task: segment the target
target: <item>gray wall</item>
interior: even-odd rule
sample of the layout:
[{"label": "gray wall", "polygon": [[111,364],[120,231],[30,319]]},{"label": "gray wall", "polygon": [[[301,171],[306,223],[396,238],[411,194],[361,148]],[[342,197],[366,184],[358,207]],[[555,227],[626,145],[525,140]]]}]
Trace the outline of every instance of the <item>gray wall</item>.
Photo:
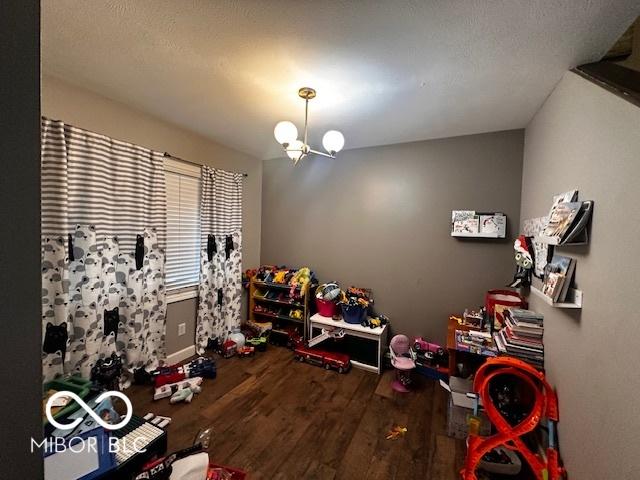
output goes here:
[{"label": "gray wall", "polygon": [[577,259],[576,276],[577,285],[584,293],[583,309],[576,312],[551,308],[532,295],[531,306],[545,314],[545,362],[549,378],[558,389],[560,412],[560,450],[572,479],[637,479],[639,474],[640,420],[638,394],[640,390],[640,375],[638,371],[640,332],[638,325],[638,277],[639,271],[638,240],[640,233],[640,189],[640,108],[572,73],[567,73],[526,129],[525,142],[521,217],[525,219],[545,215],[548,211],[553,194],[575,188],[580,189],[580,199],[594,199],[595,205],[590,246],[562,250]]},{"label": "gray wall", "polygon": [[503,241],[461,241],[450,237],[451,210],[502,211],[507,214],[510,228],[518,225],[522,166],[523,130],[503,132],[345,151],[335,160],[318,157],[307,158],[296,168],[285,158],[265,161],[263,177],[261,262],[296,266],[309,265],[321,281],[338,280],[342,286],[354,285],[372,288],[378,309],[391,318],[393,331],[397,333],[420,334],[444,342],[447,317],[465,307],[483,304],[485,290],[505,285],[512,278],[514,267],[511,234]]},{"label": "gray wall", "polygon": [[0,144],[2,148],[2,173],[0,177],[0,222],[2,233],[0,244],[0,319],[2,326],[0,342],[0,384],[4,388],[0,399],[0,460],[1,478],[39,479],[43,477],[42,456],[40,452],[31,453],[30,437],[38,440],[42,437],[41,392],[41,321],[40,236],[40,168],[39,41],[40,13],[38,0],[17,2],[0,2]]},{"label": "gray wall", "polygon": [[[262,169],[262,161],[220,144],[117,102],[49,76],[44,76],[42,83],[42,109],[43,115],[70,123],[78,127],[83,128],[160,151],[167,151],[172,154],[191,161],[233,171],[241,171],[249,174],[244,182],[243,199],[243,264],[245,269],[258,266],[260,258],[260,240]],[[171,354],[194,344],[195,320],[195,299],[169,304],[167,312],[167,353]],[[186,323],[186,335],[178,337],[178,323]]]}]

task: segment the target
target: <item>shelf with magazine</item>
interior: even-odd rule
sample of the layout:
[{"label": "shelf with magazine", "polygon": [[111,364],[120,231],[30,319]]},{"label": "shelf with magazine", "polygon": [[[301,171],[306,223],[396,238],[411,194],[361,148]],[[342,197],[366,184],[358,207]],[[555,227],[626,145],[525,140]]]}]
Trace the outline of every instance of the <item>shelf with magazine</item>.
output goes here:
[{"label": "shelf with magazine", "polygon": [[536,258],[535,263],[535,274],[543,283],[531,286],[531,293],[542,299],[547,304],[555,308],[582,309],[583,292],[575,287],[574,281],[577,259],[566,255],[563,247],[572,247],[589,245],[589,231],[594,205],[592,200],[578,201],[578,189],[570,191],[554,196],[552,205],[547,217],[541,217],[543,221],[538,223],[539,227],[535,232],[526,232],[527,226],[525,221],[525,234],[531,235]]}]

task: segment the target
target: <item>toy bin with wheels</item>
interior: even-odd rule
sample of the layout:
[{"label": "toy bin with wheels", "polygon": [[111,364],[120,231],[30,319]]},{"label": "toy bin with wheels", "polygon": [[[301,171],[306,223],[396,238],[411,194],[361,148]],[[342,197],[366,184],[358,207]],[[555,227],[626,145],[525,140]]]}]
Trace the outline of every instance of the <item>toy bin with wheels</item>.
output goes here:
[{"label": "toy bin with wheels", "polygon": [[334,316],[337,312],[337,304],[333,301],[328,301],[320,298],[316,298],[315,301],[318,312],[321,316],[330,318]]},{"label": "toy bin with wheels", "polygon": [[361,324],[366,316],[366,308],[360,305],[350,305],[342,304],[341,306],[342,314],[343,318],[346,323],[355,324]]}]

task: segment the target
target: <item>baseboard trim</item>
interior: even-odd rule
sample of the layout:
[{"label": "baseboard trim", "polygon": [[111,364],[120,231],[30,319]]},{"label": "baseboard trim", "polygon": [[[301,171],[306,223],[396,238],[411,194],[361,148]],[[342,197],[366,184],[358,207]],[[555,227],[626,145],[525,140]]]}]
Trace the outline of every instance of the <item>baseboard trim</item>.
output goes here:
[{"label": "baseboard trim", "polygon": [[195,344],[178,351],[171,354],[166,357],[166,363],[170,365],[173,364],[178,363],[186,359],[195,355],[196,351]]}]

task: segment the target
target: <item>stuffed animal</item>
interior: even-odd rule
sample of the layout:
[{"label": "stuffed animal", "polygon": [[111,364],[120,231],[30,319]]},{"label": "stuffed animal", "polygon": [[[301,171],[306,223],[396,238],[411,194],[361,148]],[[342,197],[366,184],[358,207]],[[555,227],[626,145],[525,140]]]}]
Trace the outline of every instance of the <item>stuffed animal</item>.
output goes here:
[{"label": "stuffed animal", "polygon": [[291,287],[290,296],[293,297],[295,296],[296,287],[300,287],[301,291],[311,280],[311,270],[307,267],[301,268],[295,273],[290,282]]},{"label": "stuffed animal", "polygon": [[515,259],[517,268],[512,281],[508,286],[514,288],[527,287],[531,285],[532,269],[534,264],[533,251],[531,237],[520,235],[514,242]]},{"label": "stuffed animal", "polygon": [[276,273],[273,280],[274,283],[283,284],[285,283],[285,277],[287,273],[287,271],[285,270],[281,270],[277,272]]},{"label": "stuffed animal", "polygon": [[170,403],[173,404],[181,402],[190,403],[195,395],[201,392],[201,386],[190,386],[177,391],[172,395],[170,399]]}]

